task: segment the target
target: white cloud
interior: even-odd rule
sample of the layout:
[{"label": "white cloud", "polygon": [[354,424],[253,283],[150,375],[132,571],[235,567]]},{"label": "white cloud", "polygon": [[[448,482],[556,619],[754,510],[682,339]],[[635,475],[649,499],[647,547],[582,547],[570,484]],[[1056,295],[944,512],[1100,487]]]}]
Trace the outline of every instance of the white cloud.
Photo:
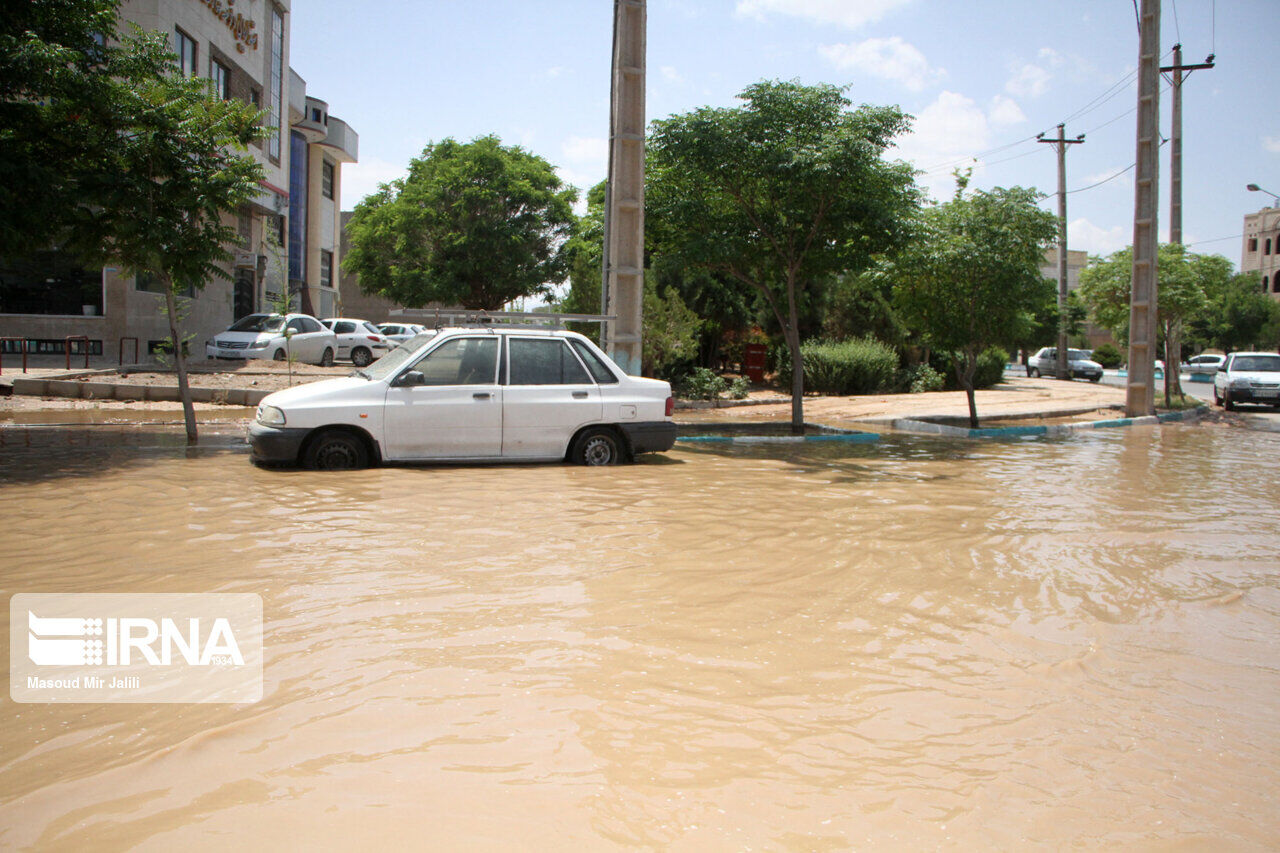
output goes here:
[{"label": "white cloud", "polygon": [[549,68],[545,71],[545,75],[549,78],[554,79],[562,75],[566,70],[566,66],[554,66]]},{"label": "white cloud", "polygon": [[570,136],[560,145],[564,164],[556,168],[562,180],[575,186],[581,191],[580,204],[586,204],[582,200],[589,188],[607,176],[608,140],[602,137],[592,137]]},{"label": "white cloud", "polygon": [[900,156],[920,169],[935,172],[919,176],[919,182],[938,198],[949,198],[954,189],[953,169],[974,166],[976,173],[980,167],[972,162],[973,155],[991,147],[990,123],[986,114],[972,99],[960,94],[944,90],[937,98],[917,115],[912,131],[898,142]]},{"label": "white cloud", "polygon": [[1083,250],[1091,254],[1108,255],[1129,245],[1132,237],[1132,226],[1117,225],[1110,228],[1103,228],[1095,225],[1087,219],[1081,218],[1068,222],[1068,249],[1073,250]]},{"label": "white cloud", "polygon": [[1047,89],[1051,76],[1048,71],[1038,65],[1030,64],[1021,64],[1014,67],[1012,76],[1005,85],[1005,90],[1010,94],[1020,97],[1037,97],[1043,94]]},{"label": "white cloud", "polygon": [[1269,136],[1267,137],[1263,137],[1263,146],[1266,151],[1273,153],[1280,153],[1280,136]]},{"label": "white cloud", "polygon": [[407,174],[407,164],[394,164],[384,160],[367,157],[358,162],[345,165],[341,168],[340,200],[343,210],[350,210],[365,197],[376,192],[380,184],[387,183]]},{"label": "white cloud", "polygon": [[910,0],[738,0],[734,11],[737,15],[763,20],[770,14],[788,15],[800,18],[819,25],[835,25],[855,30],[867,24],[877,22],[892,11],[912,1]]},{"label": "white cloud", "polygon": [[945,75],[945,71],[930,66],[926,58],[917,48],[895,36],[888,38],[874,38],[856,43],[827,45],[819,48],[820,54],[837,69],[844,71],[858,71],[898,83],[913,91],[919,91],[935,83]]},{"label": "white cloud", "polygon": [[667,65],[660,67],[660,72],[663,79],[667,82],[678,85],[684,83],[684,78],[674,66]]},{"label": "white cloud", "polygon": [[1000,95],[996,95],[991,99],[988,109],[988,118],[992,125],[999,126],[1009,126],[1025,122],[1027,118],[1017,103],[1010,98]]}]

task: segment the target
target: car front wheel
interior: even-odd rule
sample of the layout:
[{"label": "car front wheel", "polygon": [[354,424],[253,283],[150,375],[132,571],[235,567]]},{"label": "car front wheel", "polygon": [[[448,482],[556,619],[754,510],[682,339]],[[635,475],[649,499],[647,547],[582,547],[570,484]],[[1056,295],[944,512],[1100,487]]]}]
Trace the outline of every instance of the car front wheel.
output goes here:
[{"label": "car front wheel", "polygon": [[355,435],[347,431],[330,429],[322,432],[310,441],[304,455],[304,463],[306,467],[315,470],[353,470],[367,467],[369,463],[369,454],[364,442]]},{"label": "car front wheel", "polygon": [[1231,399],[1230,389],[1224,391],[1222,405],[1228,411],[1234,411],[1236,407],[1235,402]]},{"label": "car front wheel", "polygon": [[592,428],[583,432],[575,442],[570,455],[572,461],[578,464],[589,466],[616,465],[623,461],[623,448],[616,433],[606,428]]},{"label": "car front wheel", "polygon": [[278,361],[285,361],[287,356],[284,349],[277,349],[273,355],[273,360]]},{"label": "car front wheel", "polygon": [[367,347],[356,347],[351,352],[351,361],[357,367],[363,367],[368,365],[373,360],[371,352]]},{"label": "car front wheel", "polygon": [[1039,369],[1035,368],[1031,368],[1029,371],[1029,376],[1032,378],[1039,378],[1041,374]]},{"label": "car front wheel", "polygon": [[1215,386],[1213,389],[1213,401],[1215,405],[1222,406],[1222,400],[1217,387]]}]

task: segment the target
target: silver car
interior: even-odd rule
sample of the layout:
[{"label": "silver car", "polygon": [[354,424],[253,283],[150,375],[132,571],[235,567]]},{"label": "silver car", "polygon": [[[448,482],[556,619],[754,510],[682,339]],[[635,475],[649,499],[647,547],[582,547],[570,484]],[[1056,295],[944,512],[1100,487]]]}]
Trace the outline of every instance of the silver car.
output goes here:
[{"label": "silver car", "polygon": [[[1094,382],[1100,381],[1103,375],[1103,368],[1101,364],[1091,360],[1089,351],[1068,348],[1068,378],[1084,377]],[[1038,377],[1042,375],[1056,376],[1057,366],[1057,347],[1044,347],[1028,359],[1027,372],[1030,377]]]},{"label": "silver car", "polygon": [[1280,354],[1260,352],[1239,352],[1228,355],[1214,377],[1214,402],[1232,411],[1238,403],[1253,403],[1275,406],[1280,403]]}]

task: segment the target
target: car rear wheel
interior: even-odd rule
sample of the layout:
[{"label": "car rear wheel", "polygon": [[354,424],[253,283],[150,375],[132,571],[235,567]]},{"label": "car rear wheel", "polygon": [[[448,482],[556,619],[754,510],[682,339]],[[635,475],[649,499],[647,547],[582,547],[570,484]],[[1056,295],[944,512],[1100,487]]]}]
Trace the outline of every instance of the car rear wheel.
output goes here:
[{"label": "car rear wheel", "polygon": [[365,347],[357,347],[352,349],[351,354],[351,360],[354,365],[358,367],[363,367],[368,365],[373,360],[371,351]]},{"label": "car rear wheel", "polygon": [[315,470],[353,470],[367,467],[369,463],[369,454],[364,442],[354,434],[343,430],[329,429],[320,433],[310,441],[304,454],[304,464],[309,468]]},{"label": "car rear wheel", "polygon": [[332,348],[325,348],[320,361],[320,366],[325,367],[332,367],[334,363],[334,354]]},{"label": "car rear wheel", "polygon": [[620,441],[616,433],[606,428],[592,428],[583,432],[574,443],[570,456],[572,461],[581,465],[591,466],[616,465],[623,461],[624,452]]}]

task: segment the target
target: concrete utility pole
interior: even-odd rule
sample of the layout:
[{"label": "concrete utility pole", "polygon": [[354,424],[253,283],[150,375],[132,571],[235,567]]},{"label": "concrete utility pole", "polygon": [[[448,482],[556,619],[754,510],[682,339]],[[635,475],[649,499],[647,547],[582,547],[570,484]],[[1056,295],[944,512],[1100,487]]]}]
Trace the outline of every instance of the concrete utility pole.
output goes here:
[{"label": "concrete utility pole", "polygon": [[1126,412],[1129,418],[1154,414],[1154,365],[1158,300],[1157,286],[1159,103],[1159,72],[1160,0],[1142,0],[1139,27],[1140,36],[1136,146],[1135,202],[1128,372],[1126,394]]},{"label": "concrete utility pole", "polygon": [[1055,144],[1058,160],[1058,207],[1059,229],[1058,256],[1058,298],[1057,302],[1059,313],[1057,351],[1056,378],[1063,380],[1070,380],[1068,364],[1068,344],[1066,326],[1066,311],[1068,292],[1066,179],[1065,160],[1067,145],[1084,143],[1084,134],[1069,140],[1064,137],[1064,124],[1057,125],[1058,134],[1056,139],[1044,139],[1042,134],[1037,135],[1038,142]]},{"label": "concrete utility pole", "polygon": [[608,177],[604,229],[604,256],[602,313],[616,318],[605,323],[603,341],[605,351],[629,374],[641,373],[644,224],[644,175],[646,12],[645,0],[615,0],[611,90],[611,116]]},{"label": "concrete utility pole", "polygon": [[[1160,69],[1164,73],[1171,72],[1172,100],[1171,124],[1170,243],[1182,244],[1182,84],[1185,71],[1214,68],[1214,55],[1210,54],[1204,63],[1192,65],[1182,64],[1182,45],[1177,43],[1174,47],[1174,64]],[[1166,400],[1172,391],[1181,394],[1180,377],[1176,365],[1180,360],[1180,330],[1174,330],[1167,341],[1165,380]]]}]

